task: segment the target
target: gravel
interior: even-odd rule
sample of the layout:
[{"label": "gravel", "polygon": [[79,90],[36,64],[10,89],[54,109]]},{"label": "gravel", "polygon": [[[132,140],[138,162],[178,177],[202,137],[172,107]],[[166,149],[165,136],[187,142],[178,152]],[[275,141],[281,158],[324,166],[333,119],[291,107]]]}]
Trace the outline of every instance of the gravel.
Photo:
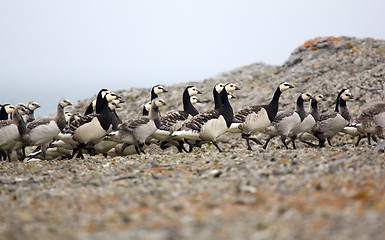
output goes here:
[{"label": "gravel", "polygon": [[[333,141],[333,147],[317,149],[298,142],[296,150],[285,150],[276,138],[266,151],[254,144],[252,152],[245,149],[245,144],[238,135],[226,134],[220,138],[219,144],[226,151],[219,153],[213,145],[205,145],[189,154],[178,153],[176,149],[168,149],[164,152],[155,146],[149,146],[145,155],[121,157],[86,156],[85,159],[13,162],[0,162],[0,239],[229,239],[382,239],[385,234],[385,154],[374,146],[368,146],[365,141],[358,147],[354,147],[352,136],[339,135]],[[235,92],[237,99],[231,101],[235,111],[251,104],[268,102],[279,82],[289,81],[297,87],[283,94],[280,103],[281,109],[294,109],[295,99],[302,90],[324,94],[328,100],[321,105],[324,111],[331,109],[337,91],[346,86],[357,97],[349,105],[354,119],[362,106],[382,99],[382,80],[379,76],[385,73],[385,41],[372,39],[340,38],[325,37],[311,40],[298,47],[282,66],[271,66],[261,63],[256,63],[223,73],[201,82],[187,83],[165,87],[170,92],[161,96],[168,102],[168,108],[162,111],[180,109],[181,93],[186,85],[194,84],[204,92],[200,99],[211,101],[197,106],[200,111],[212,108],[211,89],[215,82],[234,82],[243,90]],[[124,98],[126,106],[118,113],[124,120],[141,114],[141,104],[149,100],[149,89],[130,89],[117,91]],[[82,112],[91,99],[86,99],[78,102],[73,110]]]}]

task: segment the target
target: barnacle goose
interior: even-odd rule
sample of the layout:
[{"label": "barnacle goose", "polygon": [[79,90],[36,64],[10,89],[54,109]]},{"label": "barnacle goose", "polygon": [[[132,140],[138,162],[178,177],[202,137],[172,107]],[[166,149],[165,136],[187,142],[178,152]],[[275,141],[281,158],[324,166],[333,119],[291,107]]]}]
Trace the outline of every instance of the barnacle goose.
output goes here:
[{"label": "barnacle goose", "polygon": [[364,108],[360,114],[357,118],[355,125],[360,134],[355,146],[358,146],[360,141],[367,136],[369,146],[371,143],[371,137],[375,141],[377,141],[377,137],[383,137],[383,133],[385,126],[385,102],[378,102],[368,107]]},{"label": "barnacle goose", "polygon": [[167,104],[162,100],[164,99],[156,98],[152,100],[151,108],[148,116],[143,116],[134,118],[124,122],[118,126],[117,130],[112,132],[107,135],[107,139],[110,140],[115,141],[119,143],[123,143],[119,156],[123,152],[126,147],[130,145],[134,145],[136,150],[138,154],[144,153],[143,147],[146,139],[156,131],[160,125],[160,111],[159,107]]},{"label": "barnacle goose", "polygon": [[14,106],[10,104],[3,104],[5,105],[1,105],[0,114],[0,120],[6,120],[10,118],[11,118],[12,113],[14,109]]},{"label": "barnacle goose", "polygon": [[219,90],[215,88],[218,86],[214,87],[214,97],[217,109],[216,109],[201,113],[186,121],[184,123],[180,129],[174,132],[170,136],[170,138],[183,138],[189,140],[201,140],[213,143],[220,152],[223,150],[218,146],[217,142],[217,138],[226,132],[230,126],[232,122],[233,118],[233,110],[230,104],[228,97],[228,91],[239,89],[236,85],[232,83],[227,83],[220,91],[219,98],[215,93]]},{"label": "barnacle goose", "polygon": [[318,121],[316,125],[312,131],[312,133],[319,141],[319,147],[325,147],[325,142],[327,139],[330,145],[330,139],[333,137],[345,127],[349,124],[351,118],[346,102],[349,100],[354,98],[348,89],[342,89],[337,96],[335,110],[333,113],[328,113],[320,115]]},{"label": "barnacle goose", "polygon": [[[267,139],[263,148],[266,149],[269,142],[272,139],[276,136],[280,135],[282,142],[286,149],[289,149],[285,141],[287,137],[290,137],[292,142],[293,148],[296,149],[294,140],[297,132],[302,132],[302,129],[299,129],[301,124],[305,121],[306,113],[304,107],[304,102],[310,101],[312,97],[310,93],[304,92],[299,95],[296,102],[296,108],[294,112],[290,111],[279,111],[269,127],[267,127],[265,132],[271,136]],[[310,117],[306,119],[311,119]]]},{"label": "barnacle goose", "polygon": [[277,88],[274,94],[272,99],[268,105],[256,105],[247,107],[241,110],[235,114],[234,118],[234,122],[231,127],[230,132],[242,132],[242,138],[246,139],[247,143],[247,149],[251,151],[251,148],[249,140],[252,140],[257,143],[261,144],[258,139],[250,137],[251,135],[264,130],[269,126],[274,119],[278,111],[278,104],[281,93],[293,87],[293,86],[286,82],[282,82]]},{"label": "barnacle goose", "polygon": [[73,152],[72,156],[73,158],[77,152],[77,157],[84,158],[82,151],[85,147],[90,147],[92,150],[94,145],[102,140],[102,139],[112,128],[113,113],[109,107],[109,102],[117,98],[116,94],[107,90],[108,89],[101,89],[97,95],[95,113],[89,114],[82,117],[70,123],[70,129],[73,133],[72,138],[78,143]]},{"label": "barnacle goose", "polygon": [[8,156],[8,160],[11,161],[11,155],[10,157],[11,152],[14,148],[16,143],[20,141],[22,136],[26,133],[26,125],[22,115],[28,114],[29,110],[26,105],[20,103],[16,105],[16,106],[12,113],[12,120],[0,120],[0,151],[2,156],[5,160]]},{"label": "barnacle goose", "polygon": [[27,106],[30,110],[30,113],[25,116],[25,121],[27,124],[35,120],[34,112],[36,109],[40,107],[40,105],[36,102],[28,102]]},{"label": "barnacle goose", "polygon": [[148,102],[143,106],[142,115],[144,116],[148,116],[151,107],[151,103],[154,99],[159,97],[159,94],[168,92],[163,86],[159,85],[156,85],[152,87],[150,93],[151,97],[149,102]]},{"label": "barnacle goose", "polygon": [[[179,111],[175,111],[169,112],[161,116],[160,121],[160,125],[159,127],[152,136],[154,138],[161,141],[165,140],[170,134],[170,128],[174,125],[198,114],[198,110],[195,108],[193,104],[200,102],[196,95],[201,93],[197,87],[193,86],[187,86],[183,92],[182,96],[183,110]],[[181,151],[179,143],[178,148]],[[165,143],[162,144],[165,145]]]},{"label": "barnacle goose", "polygon": [[309,142],[305,142],[305,140],[317,140],[317,138],[313,135],[311,133],[316,124],[319,120],[319,115],[318,104],[322,102],[324,98],[322,94],[318,94],[312,97],[309,109],[309,113],[305,119],[304,118],[303,125],[301,122],[301,126],[297,133],[297,138],[306,143],[309,144]]},{"label": "barnacle goose", "polygon": [[53,117],[47,117],[36,120],[27,124],[27,131],[23,138],[23,142],[24,146],[37,146],[35,145],[41,146],[44,161],[46,158],[45,153],[47,148],[46,144],[50,142],[54,138],[63,130],[66,124],[66,121],[64,112],[64,108],[73,104],[67,99],[61,98],[58,103],[56,115]]},{"label": "barnacle goose", "polygon": [[[96,99],[94,99],[88,106],[84,114],[85,115],[91,114],[95,112],[96,108]],[[118,99],[117,103],[124,103],[124,102],[120,96],[113,92],[110,92],[110,93],[107,100],[110,102],[110,101]]]}]

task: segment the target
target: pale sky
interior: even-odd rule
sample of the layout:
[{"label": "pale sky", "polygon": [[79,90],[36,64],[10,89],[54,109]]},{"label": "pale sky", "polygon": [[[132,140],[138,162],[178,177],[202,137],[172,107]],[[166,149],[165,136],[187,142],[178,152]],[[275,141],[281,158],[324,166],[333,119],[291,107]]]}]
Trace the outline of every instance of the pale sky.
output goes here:
[{"label": "pale sky", "polygon": [[200,81],[222,72],[255,62],[264,62],[269,64],[280,65],[286,60],[294,49],[307,40],[320,36],[339,36],[368,37],[385,40],[385,0],[366,1],[348,0],[298,1],[218,0],[194,0],[189,1],[175,0],[146,0],[140,1],[118,0],[0,0],[0,72],[1,90],[0,103],[12,103],[38,101],[42,107],[35,114],[42,115],[55,112],[57,103],[60,97],[66,97],[73,102],[89,98],[103,88],[114,90],[128,89],[132,87],[142,87],[149,88],[157,83],[167,85],[189,81]]}]

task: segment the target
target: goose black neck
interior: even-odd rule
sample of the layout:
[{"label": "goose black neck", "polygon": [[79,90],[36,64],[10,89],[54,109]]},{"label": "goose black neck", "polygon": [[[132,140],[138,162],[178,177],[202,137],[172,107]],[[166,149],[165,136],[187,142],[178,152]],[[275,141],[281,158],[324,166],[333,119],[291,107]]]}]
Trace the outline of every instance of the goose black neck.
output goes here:
[{"label": "goose black neck", "polygon": [[350,121],[351,118],[350,115],[347,105],[346,101],[344,99],[340,98],[339,103],[339,111],[342,116],[348,121]]},{"label": "goose black neck", "polygon": [[335,112],[339,112],[339,108],[340,102],[341,98],[340,100],[342,93],[347,89],[342,89],[339,93],[336,99]]},{"label": "goose black neck", "polygon": [[61,132],[63,130],[66,124],[65,116],[64,111],[64,107],[62,107],[59,103],[57,107],[57,112],[56,116],[55,121],[57,125]]},{"label": "goose black neck", "polygon": [[160,110],[158,106],[156,106],[154,102],[153,102],[151,106],[151,108],[149,114],[149,118],[154,121],[156,127],[159,128],[160,126]]},{"label": "goose black neck", "polygon": [[87,108],[84,114],[85,115],[89,115],[89,114],[93,113],[94,109],[93,108],[93,103],[91,102]]},{"label": "goose black neck", "polygon": [[282,92],[280,91],[279,87],[278,87],[275,92],[272,99],[268,105],[266,106],[268,115],[270,121],[273,121],[278,111],[278,105],[280,96]]},{"label": "goose black neck", "polygon": [[318,110],[318,102],[314,99],[312,99],[311,102],[311,114],[315,120],[316,121],[318,121],[319,117]]},{"label": "goose black neck", "polygon": [[[214,87],[213,92],[214,101],[215,105],[214,109],[218,109],[217,110],[221,108],[222,107],[221,94],[219,93],[216,91],[216,87]],[[220,92],[222,93],[224,91]]]},{"label": "goose black neck", "polygon": [[23,118],[19,113],[19,110],[15,108],[12,114],[12,121],[18,128],[19,133],[20,135],[24,135],[26,131],[26,124]]},{"label": "goose black neck", "polygon": [[223,89],[220,94],[220,98],[222,105],[219,111],[220,111],[226,122],[227,127],[229,128],[233,120],[233,110],[228,99],[228,94],[225,87]]},{"label": "goose black neck", "polygon": [[155,93],[155,90],[154,92],[155,87],[156,87],[159,85],[155,86],[154,86],[151,91],[151,101],[156,98],[159,96]]},{"label": "goose black neck", "polygon": [[7,120],[8,119],[8,115],[5,109],[5,104],[0,110],[0,120]]},{"label": "goose black neck", "polygon": [[143,108],[142,115],[144,116],[148,116],[149,114],[149,113],[145,106]]},{"label": "goose black neck", "polygon": [[301,119],[302,122],[306,115],[304,108],[304,101],[302,97],[303,96],[299,96],[296,103],[296,107],[297,107],[296,111],[299,115]]},{"label": "goose black neck", "polygon": [[102,89],[98,94],[97,96],[95,110],[96,113],[101,113],[102,110],[106,108],[108,108],[108,102],[105,96],[103,98],[102,93],[103,91],[107,91],[106,89]]},{"label": "goose black neck", "polygon": [[188,91],[187,87],[183,93],[183,108],[184,112],[185,112],[193,116],[197,115],[199,113],[196,108],[195,108],[191,102],[190,96],[188,92]]}]

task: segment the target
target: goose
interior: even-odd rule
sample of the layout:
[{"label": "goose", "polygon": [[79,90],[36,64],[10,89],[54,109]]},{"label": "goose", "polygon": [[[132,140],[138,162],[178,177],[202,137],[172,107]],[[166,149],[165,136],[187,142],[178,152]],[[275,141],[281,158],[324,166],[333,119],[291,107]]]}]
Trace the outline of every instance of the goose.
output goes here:
[{"label": "goose", "polygon": [[10,104],[3,104],[5,105],[1,105],[0,114],[0,120],[6,120],[10,118],[14,109],[14,106]]},{"label": "goose", "polygon": [[148,116],[151,106],[152,100],[159,97],[159,94],[168,92],[163,86],[159,85],[156,85],[152,87],[150,93],[151,97],[150,101],[146,103],[143,107],[142,114],[144,116]]},{"label": "goose", "polygon": [[120,143],[124,143],[122,147],[119,156],[123,152],[126,147],[130,145],[134,145],[136,150],[137,154],[144,153],[143,147],[146,139],[156,131],[160,125],[160,111],[159,107],[166,104],[163,99],[155,98],[152,102],[150,111],[148,116],[143,116],[134,118],[124,122],[120,124],[117,130],[112,132],[107,135],[107,139]]},{"label": "goose", "polygon": [[[54,139],[56,140],[51,141],[47,149],[45,154],[47,160],[55,159],[62,158],[60,159],[70,158],[72,153],[73,147],[76,146],[76,142],[73,141],[73,144],[69,144],[60,140]],[[43,154],[42,150],[40,146],[38,146],[34,151],[30,153],[27,157],[32,158],[43,158]],[[112,111],[115,107],[119,107],[114,100],[109,103],[109,107]],[[97,151],[104,147],[103,142],[101,142],[95,145],[96,152]],[[66,127],[68,126],[69,121],[71,121],[72,114],[69,113],[66,117],[67,124]],[[113,147],[112,145],[107,151],[111,148]],[[58,134],[62,136],[62,133]],[[74,120],[73,118],[72,121]]]},{"label": "goose", "polygon": [[180,129],[172,133],[170,136],[171,139],[176,138],[183,138],[189,140],[196,140],[201,141],[212,142],[219,152],[224,151],[217,145],[217,138],[226,132],[230,126],[232,122],[233,118],[233,110],[230,104],[228,97],[228,91],[239,89],[236,85],[232,83],[227,83],[220,91],[220,98],[216,98],[218,95],[215,94],[216,87],[214,87],[214,98],[216,102],[218,109],[216,109],[201,113],[186,121],[184,123]]},{"label": "goose", "polygon": [[[175,111],[169,112],[161,116],[160,121],[160,126],[155,132],[152,136],[154,138],[161,141],[165,140],[170,134],[170,128],[174,125],[198,114],[198,110],[194,106],[194,104],[200,102],[196,95],[201,94],[198,88],[194,86],[187,86],[183,92],[182,96],[183,110],[179,111]],[[180,144],[176,147],[181,151]],[[165,146],[165,143],[162,144]],[[164,149],[166,148],[161,148]]]},{"label": "goose", "polygon": [[98,92],[96,102],[95,113],[89,114],[82,117],[70,123],[70,132],[73,132],[72,139],[77,142],[76,146],[73,150],[72,158],[77,153],[77,157],[84,159],[82,151],[84,148],[88,147],[92,148],[96,143],[100,142],[107,133],[111,131],[112,127],[113,115],[108,103],[117,98],[116,94],[107,90],[108,89],[103,89]]},{"label": "goose", "polygon": [[311,143],[309,144],[309,142],[305,142],[307,140],[318,140],[315,136],[311,134],[312,129],[314,128],[316,124],[319,120],[319,116],[318,104],[322,102],[324,100],[324,96],[321,94],[316,94],[311,100],[310,106],[309,109],[309,113],[307,116],[304,120],[305,127],[301,129],[298,132],[297,138],[304,142],[310,145],[312,145]]},{"label": "goose", "polygon": [[[85,115],[91,114],[95,112],[96,108],[96,99],[94,99],[88,106],[84,114]],[[113,92],[109,92],[111,93],[108,96],[108,97],[107,101],[111,102],[110,101],[118,99],[120,101],[117,103],[124,103],[124,102],[120,96]]]},{"label": "goose", "polygon": [[[296,109],[294,112],[290,111],[279,111],[273,121],[271,126],[267,127],[265,132],[270,135],[265,144],[262,148],[266,149],[269,142],[272,139],[276,136],[281,136],[282,142],[286,149],[289,149],[285,141],[287,137],[291,138],[293,149],[295,149],[295,142],[296,134],[303,131],[303,129],[300,129],[302,123],[306,123],[305,120],[306,114],[304,107],[304,102],[310,101],[312,98],[311,93],[305,92],[299,95],[296,102]],[[314,122],[313,127],[315,123],[313,118],[306,118],[310,120],[313,119]]]},{"label": "goose", "polygon": [[[121,108],[120,103],[122,103],[119,99],[115,99],[109,103],[109,108],[112,112],[113,113],[111,126],[112,126],[111,130],[114,131],[118,129],[119,124],[123,123],[122,122],[122,121],[115,111],[117,108]],[[104,138],[103,140],[98,143],[94,145],[95,153],[97,154],[101,154],[105,156],[107,156],[108,151],[116,146],[117,143]]]},{"label": "goose", "polygon": [[358,146],[360,141],[367,136],[369,146],[371,143],[371,138],[377,142],[377,137],[383,137],[383,131],[385,127],[385,102],[378,102],[368,107],[364,108],[360,114],[357,118],[355,126],[360,134],[355,146]]},{"label": "goose", "polygon": [[236,133],[237,132],[242,132],[242,138],[246,139],[247,145],[247,149],[251,151],[251,148],[249,140],[252,140],[257,143],[261,144],[258,139],[250,137],[252,135],[258,132],[264,131],[271,123],[274,119],[278,111],[278,104],[281,93],[289,89],[294,87],[286,82],[282,82],[277,88],[274,94],[272,99],[268,105],[256,105],[247,107],[241,110],[235,114],[234,118],[234,122],[230,128],[230,132]]},{"label": "goose", "polygon": [[11,152],[14,148],[16,143],[19,142],[26,131],[26,125],[22,115],[29,113],[29,110],[25,104],[20,103],[17,104],[12,113],[12,120],[0,120],[0,150],[1,154],[5,161],[6,157],[11,162]]},{"label": "goose", "polygon": [[46,160],[45,154],[47,149],[47,144],[59,134],[64,128],[66,124],[66,121],[64,112],[64,108],[72,105],[70,101],[65,98],[61,98],[58,103],[56,115],[53,117],[47,117],[36,120],[27,124],[27,132],[23,138],[23,142],[24,146],[37,146],[35,145],[41,146],[42,153],[43,155],[43,159]]},{"label": "goose", "polygon": [[25,120],[25,121],[27,124],[35,120],[34,111],[38,108],[40,108],[40,105],[36,102],[28,102],[27,106],[30,110],[30,113],[26,115]]},{"label": "goose", "polygon": [[337,96],[335,110],[333,113],[328,113],[320,115],[318,121],[316,125],[312,131],[312,133],[319,141],[319,148],[325,147],[325,141],[328,140],[330,146],[330,139],[333,137],[345,127],[349,124],[351,117],[347,105],[347,101],[354,98],[348,89],[342,89]]}]

